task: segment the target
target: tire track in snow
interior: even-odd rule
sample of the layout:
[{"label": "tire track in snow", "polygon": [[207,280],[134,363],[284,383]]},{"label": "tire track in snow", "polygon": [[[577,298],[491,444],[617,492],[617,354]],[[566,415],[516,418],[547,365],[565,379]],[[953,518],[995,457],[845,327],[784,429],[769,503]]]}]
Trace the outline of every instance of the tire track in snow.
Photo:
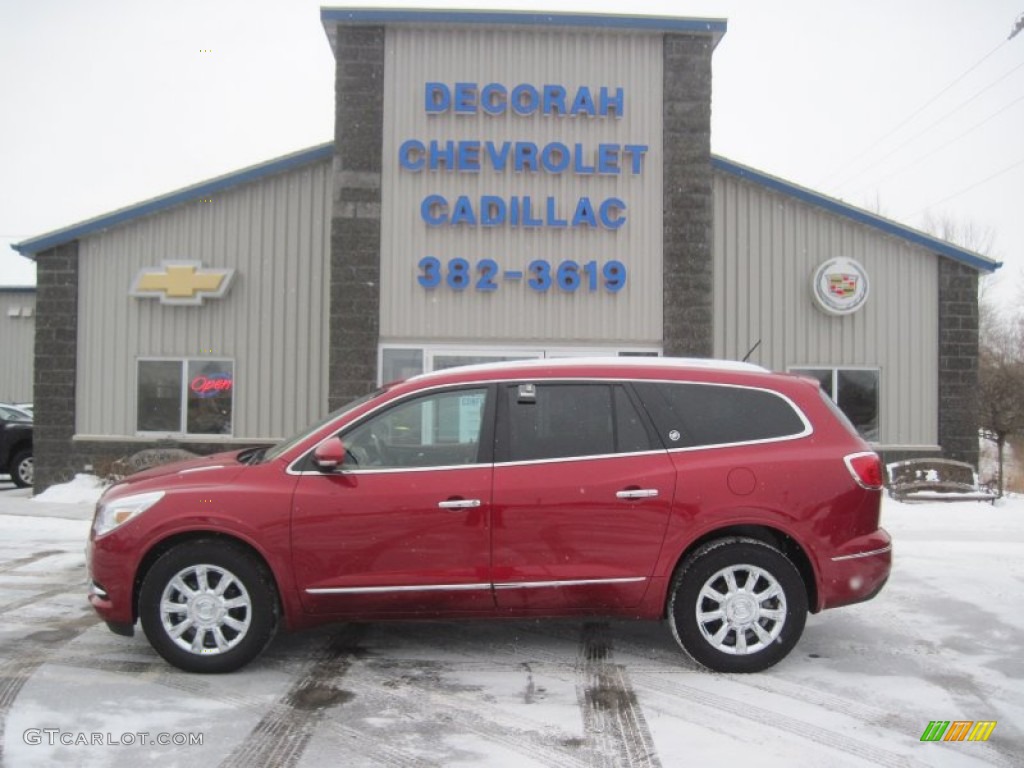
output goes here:
[{"label": "tire track in snow", "polygon": [[326,646],[283,696],[261,719],[253,730],[221,764],[222,768],[248,768],[265,765],[287,768],[297,765],[321,721],[332,708],[343,705],[354,696],[338,686],[362,650],[358,645],[366,631],[362,625],[349,625],[329,637]]},{"label": "tire track in snow", "polygon": [[[75,590],[69,589],[67,585],[60,585],[41,591],[34,591],[22,598],[0,606],[0,615],[15,611],[30,605],[36,605],[43,601],[56,596],[64,594],[71,594]],[[96,620],[99,621],[98,615]]]},{"label": "tire track in snow", "polygon": [[[3,743],[8,714],[24,686],[40,666],[58,655],[61,648],[101,621],[89,607],[75,618],[66,619],[66,606],[53,606],[56,615],[52,618],[52,628],[31,633],[15,644],[6,644],[0,648],[0,654],[13,656],[0,662],[0,766],[4,763]],[[31,598],[17,602],[26,605],[30,603],[45,606],[47,599],[61,595],[78,593],[78,584],[71,584],[59,589],[51,589],[34,594]],[[19,565],[24,565],[58,552],[53,552],[37,557],[20,559]],[[13,609],[9,605],[6,610]]]},{"label": "tire track in snow", "polygon": [[[771,672],[754,675],[731,675],[714,672],[700,667],[690,660],[674,642],[664,647],[653,647],[640,640],[632,639],[618,634],[615,638],[616,649],[627,655],[668,667],[668,672],[674,667],[681,673],[690,672],[703,678],[712,678],[726,686],[758,691],[816,706],[829,712],[850,717],[858,722],[880,727],[902,734],[920,733],[924,725],[910,715],[894,712],[894,707],[884,708],[859,699],[851,699],[802,682],[787,679]],[[553,625],[528,629],[539,636],[548,636],[562,639],[566,634]],[[625,665],[635,676],[651,670],[627,661]],[[722,693],[727,697],[731,694],[727,690]],[[742,689],[735,694],[742,695]]]},{"label": "tire track in snow", "polygon": [[[857,722],[883,729],[903,737],[917,738],[927,721],[900,710],[901,706],[897,701],[888,707],[878,706],[862,699],[853,699],[771,672],[752,675],[730,675],[713,672],[696,666],[674,645],[663,648],[653,648],[639,641],[617,636],[616,647],[623,652],[643,659],[671,665],[675,661],[681,670],[692,668],[696,674],[711,677],[730,687],[736,686],[819,707],[828,712],[849,717]],[[974,745],[975,752],[983,753],[983,759],[990,764],[1002,768],[1015,768],[1021,764],[1019,753],[996,741]],[[915,666],[917,677],[927,678],[928,670]],[[732,694],[726,689],[721,695],[743,695],[742,690]],[[640,672],[641,668],[627,663],[629,669]]]},{"label": "tire track in snow", "polygon": [[[443,727],[447,735],[472,734],[490,745],[500,747],[549,768],[586,768],[593,765],[588,752],[581,751],[579,742],[554,725],[546,726],[540,730],[523,728],[523,718],[509,712],[505,702],[493,696],[483,687],[447,683],[443,676],[469,668],[480,672],[527,673],[527,692],[533,674],[520,663],[511,664],[489,661],[452,662],[411,660],[376,659],[367,665],[367,670],[383,678],[366,689],[367,705],[379,712],[386,712],[403,723],[422,723],[425,717]],[[446,765],[442,755],[439,761],[425,764]],[[409,688],[415,690],[415,696],[409,696]],[[535,697],[537,693],[535,686],[530,695]]]},{"label": "tire track in snow", "polygon": [[0,564],[0,573],[5,573],[30,564],[54,555],[66,554],[65,550],[47,550],[11,560]]},{"label": "tire track in snow", "polygon": [[[508,670],[506,665],[483,661],[449,663],[419,660],[401,660],[379,657],[353,665],[361,677],[348,683],[354,698],[345,718],[323,714],[317,722],[307,722],[289,737],[281,732],[287,723],[296,728],[289,696],[304,680],[319,674],[308,664],[289,673],[300,678],[278,701],[268,707],[265,697],[230,691],[216,683],[224,677],[185,675],[158,658],[152,661],[103,659],[87,647],[79,647],[74,655],[63,654],[58,663],[67,666],[129,676],[187,694],[263,715],[253,733],[262,732],[261,755],[245,757],[242,745],[222,765],[251,767],[246,760],[284,760],[281,765],[295,765],[314,734],[340,741],[351,754],[345,764],[361,766],[358,757],[375,766],[445,766],[444,756],[424,757],[419,750],[399,747],[394,729],[387,737],[366,728],[360,714],[372,713],[374,717],[388,716],[407,729],[424,730],[425,746],[436,751],[440,732],[429,724],[445,727],[445,733],[468,733],[550,768],[586,768],[591,764],[564,732],[543,734],[523,728],[521,720],[506,713],[501,701],[489,701],[486,691],[467,700],[466,693],[479,694],[478,690],[460,692],[442,682],[443,675],[467,667],[479,671]],[[273,734],[280,742],[276,747],[268,741]]]},{"label": "tire track in snow", "polygon": [[[357,655],[348,686],[362,703],[354,719],[352,709],[332,710],[345,716],[323,716],[309,734],[319,733],[364,761],[359,765],[420,766],[444,765],[444,754],[416,748],[443,733],[465,733],[542,765],[572,766],[617,764],[612,752],[589,741],[569,745],[557,731],[523,728],[523,718],[504,711],[505,700],[496,701],[487,690],[445,686],[443,677],[452,672],[465,681],[477,673],[523,671],[523,658],[529,658],[534,672],[543,669],[582,687],[581,670],[587,656],[608,656],[611,644],[601,633],[613,634],[613,629],[599,625],[594,629],[573,622],[578,647],[575,665],[570,647],[553,649],[527,639],[534,624],[518,627],[515,642],[482,642],[472,625],[437,625],[440,631],[411,634],[407,644],[394,634],[394,625],[379,625],[384,641],[369,660]],[[879,721],[885,710],[822,692],[804,684],[770,676],[742,677],[695,671],[693,675],[722,681],[724,690],[708,691],[671,682],[689,677],[683,664],[679,675],[667,676],[677,664],[662,670],[641,664],[610,664],[633,676],[618,688],[635,690],[646,703],[650,692],[670,706],[655,705],[659,710],[680,712],[689,702],[742,718],[774,731],[792,734],[857,758],[888,766],[914,766],[920,764],[913,756],[891,752],[809,723],[798,717],[781,717],[770,707],[751,707],[743,697],[743,687],[813,704],[870,724],[894,730],[893,724]],[[267,700],[236,693],[214,684],[219,678],[183,675],[156,658],[152,662],[96,660],[96,652],[110,651],[110,646],[90,639],[74,645],[81,658],[61,658],[54,661],[134,675],[153,675],[153,682],[255,712],[270,720],[286,718],[291,707],[285,695],[268,711]],[[290,645],[269,658],[270,665],[293,677],[308,677],[308,664],[291,662],[309,656],[308,647],[328,641],[317,638],[315,643]],[[614,635],[615,651],[659,661],[675,662],[674,649],[657,648]],[[367,728],[363,715],[385,711],[419,743],[410,748],[394,738],[394,732]],[[460,658],[427,660],[399,657],[408,654],[418,655],[424,647],[454,651]],[[984,760],[1007,767],[1015,763],[996,754],[985,754]],[[905,733],[914,738],[920,730],[915,722]]]},{"label": "tire track in snow", "polygon": [[821,747],[826,747],[887,768],[911,768],[924,765],[915,759],[804,721],[797,718],[779,713],[745,701],[739,701],[725,696],[718,692],[712,693],[664,678],[651,673],[635,674],[636,683],[641,687],[676,699],[708,707],[763,726],[772,730],[782,731],[797,736]]},{"label": "tire track in snow", "polygon": [[660,768],[661,764],[657,756],[652,737],[624,666],[612,663],[613,648],[608,625],[601,623],[588,623],[583,626],[580,642],[577,666],[578,673],[577,696],[582,713],[587,745],[593,756],[592,766],[626,766],[638,768]]}]

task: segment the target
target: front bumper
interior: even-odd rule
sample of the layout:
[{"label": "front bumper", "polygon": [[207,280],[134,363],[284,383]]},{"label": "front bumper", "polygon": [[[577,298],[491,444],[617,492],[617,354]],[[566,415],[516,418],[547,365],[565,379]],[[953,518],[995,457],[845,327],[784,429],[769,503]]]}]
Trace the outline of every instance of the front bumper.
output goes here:
[{"label": "front bumper", "polygon": [[134,570],[123,553],[108,539],[96,540],[91,537],[86,546],[86,560],[89,576],[90,589],[88,595],[89,602],[100,617],[115,633],[130,636],[134,633],[135,616],[133,612],[132,591],[132,576]]}]

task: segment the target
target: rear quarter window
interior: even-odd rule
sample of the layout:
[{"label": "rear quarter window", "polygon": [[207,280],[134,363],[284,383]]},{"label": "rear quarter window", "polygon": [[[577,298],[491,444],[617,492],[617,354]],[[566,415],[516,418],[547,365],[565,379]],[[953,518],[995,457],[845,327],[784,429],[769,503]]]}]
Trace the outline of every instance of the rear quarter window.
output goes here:
[{"label": "rear quarter window", "polygon": [[810,426],[789,400],[770,390],[718,384],[654,382],[638,382],[633,385],[654,422],[659,435],[667,448],[699,447],[764,441],[791,438],[810,432]]}]

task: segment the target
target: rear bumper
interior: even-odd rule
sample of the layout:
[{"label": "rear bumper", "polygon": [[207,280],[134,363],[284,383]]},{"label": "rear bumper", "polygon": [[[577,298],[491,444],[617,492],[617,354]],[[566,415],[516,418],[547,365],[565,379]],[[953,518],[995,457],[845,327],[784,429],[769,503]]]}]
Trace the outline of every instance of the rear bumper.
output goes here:
[{"label": "rear bumper", "polygon": [[888,533],[880,528],[871,534],[851,540],[822,564],[822,579],[818,610],[838,607],[868,600],[876,596],[885,584],[891,572],[892,560],[892,541]]}]

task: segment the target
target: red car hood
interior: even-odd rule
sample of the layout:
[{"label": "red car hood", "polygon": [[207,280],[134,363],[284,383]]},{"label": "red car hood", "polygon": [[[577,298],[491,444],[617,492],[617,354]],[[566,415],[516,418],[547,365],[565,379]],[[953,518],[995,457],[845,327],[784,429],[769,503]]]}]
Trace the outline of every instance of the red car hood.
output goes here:
[{"label": "red car hood", "polygon": [[132,493],[171,488],[184,485],[194,486],[199,485],[219,484],[229,482],[247,466],[238,462],[237,455],[242,451],[231,451],[159,466],[128,476],[111,487],[104,496],[110,495],[119,496]]}]

